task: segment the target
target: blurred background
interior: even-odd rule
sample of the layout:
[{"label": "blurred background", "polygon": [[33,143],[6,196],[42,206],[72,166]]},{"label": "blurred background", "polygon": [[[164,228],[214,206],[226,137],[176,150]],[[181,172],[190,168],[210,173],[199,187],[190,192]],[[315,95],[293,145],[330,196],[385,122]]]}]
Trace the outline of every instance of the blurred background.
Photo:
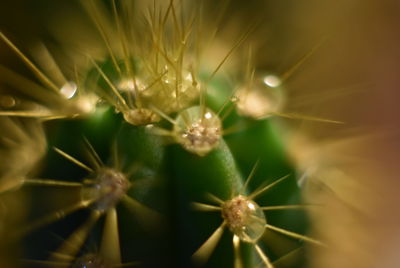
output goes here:
[{"label": "blurred background", "polygon": [[[311,54],[288,78],[286,84],[288,99],[286,111],[343,121],[342,125],[320,123],[304,120],[287,120],[293,131],[287,135],[290,142],[290,153],[302,171],[310,173],[310,177],[322,183],[327,191],[312,188],[309,193],[311,199],[322,199],[330,205],[321,213],[313,216],[316,224],[314,232],[327,241],[332,246],[312,252],[312,265],[317,268],[342,267],[399,267],[400,232],[399,193],[398,164],[400,157],[399,121],[400,111],[400,16],[400,2],[395,0],[282,0],[278,1],[256,0],[243,1],[232,0],[228,7],[221,36],[230,39],[230,33],[243,31],[255,18],[262,22],[249,39],[254,45],[255,64],[260,69],[281,75],[290,70],[306,55]],[[76,15],[85,21],[85,16],[77,1],[65,0],[16,0],[0,2],[0,30],[16,43],[23,51],[27,51],[36,41],[45,41],[56,47],[60,41],[53,38],[57,23],[62,23],[65,15]],[[30,75],[21,62],[1,41],[0,54],[1,64]],[[213,14],[215,6],[211,0],[206,5],[208,11]],[[65,42],[78,41],[72,36],[65,36]],[[11,245],[3,244],[4,252]],[[0,81],[0,91],[6,87]]]}]

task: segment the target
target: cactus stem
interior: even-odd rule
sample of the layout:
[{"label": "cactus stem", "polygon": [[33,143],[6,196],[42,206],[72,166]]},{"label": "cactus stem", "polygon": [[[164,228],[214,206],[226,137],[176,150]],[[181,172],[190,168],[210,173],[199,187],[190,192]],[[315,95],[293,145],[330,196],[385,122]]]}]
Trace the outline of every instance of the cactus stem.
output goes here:
[{"label": "cactus stem", "polygon": [[268,257],[263,251],[260,246],[256,244],[255,247],[255,249],[258,254],[266,266],[266,268],[274,268],[274,265],[273,265]]},{"label": "cactus stem", "polygon": [[114,207],[107,211],[106,218],[102,238],[100,250],[101,255],[110,263],[118,265],[121,264],[121,254],[119,236],[118,221],[116,208]]},{"label": "cactus stem", "polygon": [[237,235],[233,235],[233,240],[232,240],[234,251],[234,268],[242,268],[243,266],[242,257],[241,259],[240,250],[240,239]]},{"label": "cactus stem", "polygon": [[265,228],[267,228],[285,235],[290,237],[302,240],[316,245],[326,247],[326,244],[323,243],[317,240],[304,235],[302,235],[286,230],[266,223]]},{"label": "cactus stem", "polygon": [[69,256],[70,260],[74,260],[75,256],[78,254],[88,235],[90,231],[102,214],[97,211],[92,211],[88,219],[76,230],[69,236],[55,252],[51,254],[49,260],[53,262],[58,262],[65,261],[65,256]]},{"label": "cactus stem", "polygon": [[39,68],[22,52],[18,48],[15,44],[11,41],[1,32],[0,33],[0,38],[10,47],[33,72],[43,83],[47,85],[53,90],[57,93],[60,94],[59,89],[43,72],[39,70]]},{"label": "cactus stem", "polygon": [[47,180],[41,179],[26,179],[22,182],[25,184],[31,184],[45,186],[57,186],[76,187],[82,187],[83,185],[82,183],[74,182],[65,182],[57,180],[53,180],[45,179]]},{"label": "cactus stem", "polygon": [[197,210],[200,211],[221,211],[221,207],[213,206],[214,205],[205,204],[197,202],[193,202],[192,204],[192,208]]},{"label": "cactus stem", "polygon": [[263,193],[265,193],[265,192],[281,182],[286,179],[289,178],[290,174],[288,174],[273,182],[264,186],[262,186],[262,185],[247,197],[250,199],[254,199],[256,198]]},{"label": "cactus stem", "polygon": [[290,210],[295,209],[293,210],[302,209],[306,209],[313,206],[314,205],[307,205],[303,204],[305,205],[291,205],[273,206],[269,206],[261,207],[261,209],[265,211],[274,210]]},{"label": "cactus stem", "polygon": [[213,233],[192,256],[193,259],[196,263],[201,264],[205,264],[213,252],[219,241],[220,240],[225,228],[226,224],[224,221]]},{"label": "cactus stem", "polygon": [[[60,88],[42,71],[13,43],[0,31],[0,37],[22,60],[34,74],[47,88],[44,88],[4,67],[0,66],[1,73],[11,85],[15,86],[20,90],[40,102],[44,101],[57,107],[53,110],[48,108],[44,109],[37,104],[32,110],[8,111],[1,112],[0,116],[9,116],[28,117],[41,118],[45,120],[49,120],[65,118],[73,118],[83,114],[88,114],[93,112],[97,98],[90,94],[81,95],[82,90],[78,90],[77,84],[73,81],[67,81],[51,54],[43,44],[41,44],[38,58],[42,65],[46,66],[49,70],[53,72],[52,77],[58,77],[63,84]],[[72,99],[77,93],[81,96]],[[53,92],[46,91],[49,87]],[[48,67],[50,64],[52,68]]]},{"label": "cactus stem", "polygon": [[59,148],[53,147],[54,151],[61,155],[61,156],[75,164],[80,167],[86,170],[91,173],[95,172],[94,171],[94,170],[72,156],[61,150]]},{"label": "cactus stem", "polygon": [[40,228],[41,227],[54,222],[61,219],[74,212],[83,208],[87,208],[92,203],[96,201],[94,200],[88,201],[84,201],[82,200],[70,206],[53,212],[48,215],[45,216],[30,223],[29,226],[20,229],[17,233],[17,237],[23,236],[31,232]]}]

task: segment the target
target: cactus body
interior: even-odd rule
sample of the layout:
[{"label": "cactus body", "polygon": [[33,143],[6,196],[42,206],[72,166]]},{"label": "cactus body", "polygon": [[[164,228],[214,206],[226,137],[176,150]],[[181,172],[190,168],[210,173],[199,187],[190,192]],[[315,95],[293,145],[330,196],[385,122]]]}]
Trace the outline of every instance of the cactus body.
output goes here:
[{"label": "cactus body", "polygon": [[[145,267],[274,267],[274,263],[306,243],[321,244],[306,236],[309,224],[301,203],[301,193],[297,181],[295,168],[288,158],[286,145],[281,133],[284,127],[276,116],[277,106],[270,103],[272,110],[262,106],[255,114],[248,110],[253,103],[233,82],[217,72],[221,66],[207,66],[207,58],[201,73],[187,59],[195,56],[189,36],[194,29],[189,20],[180,25],[174,0],[165,6],[157,2],[151,7],[149,17],[150,31],[143,40],[135,39],[132,48],[126,16],[130,14],[124,5],[111,0],[105,11],[113,14],[118,38],[110,40],[109,33],[99,20],[100,10],[93,6],[94,1],[87,1],[86,5],[106,44],[106,57],[100,60],[89,55],[89,67],[79,73],[79,81],[69,82],[60,89],[30,60],[23,59],[38,77],[40,87],[50,88],[33,101],[40,103],[40,98],[51,97],[61,104],[56,107],[45,106],[44,111],[2,108],[3,115],[17,122],[22,116],[45,127],[47,142],[47,155],[42,160],[37,172],[30,171],[23,174],[24,182],[18,191],[25,191],[30,201],[29,214],[16,237],[23,246],[22,259],[26,259],[27,268],[42,260],[42,265],[82,267],[116,267],[124,263]],[[270,91],[264,96],[258,96],[261,80],[257,77],[257,96],[262,100],[253,105],[267,105],[262,98],[268,98]],[[290,267],[307,267],[303,253]],[[285,89],[275,82],[276,87],[271,103]],[[20,55],[19,50],[6,36],[2,35],[9,47]],[[90,100],[93,95],[95,101],[90,103],[90,109],[83,109],[81,100]],[[72,85],[77,85],[79,94],[71,91]],[[138,55],[137,46],[146,52]],[[265,90],[271,90],[270,85],[264,83]],[[62,238],[58,242],[51,234]],[[239,42],[230,47],[239,46],[244,39]]]}]

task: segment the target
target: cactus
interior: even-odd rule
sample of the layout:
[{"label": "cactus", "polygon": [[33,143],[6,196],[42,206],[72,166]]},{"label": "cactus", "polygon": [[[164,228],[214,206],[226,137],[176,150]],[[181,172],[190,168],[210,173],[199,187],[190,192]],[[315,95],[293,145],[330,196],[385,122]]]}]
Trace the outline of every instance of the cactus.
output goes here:
[{"label": "cactus", "polygon": [[[310,223],[306,211],[312,204],[303,203],[296,168],[288,156],[284,132],[291,130],[280,120],[281,116],[332,122],[339,122],[284,113],[285,89],[284,78],[256,69],[252,64],[252,54],[246,43],[254,26],[239,35],[217,62],[199,57],[207,40],[212,41],[217,31],[204,31],[202,15],[197,4],[155,1],[150,6],[140,2],[135,6],[129,1],[91,1],[81,1],[102,40],[99,48],[89,46],[72,57],[76,61],[74,68],[54,71],[53,65],[56,61],[43,45],[35,61],[5,33],[0,33],[2,42],[19,57],[36,77],[29,78],[7,67],[0,66],[6,88],[0,97],[0,110],[5,154],[12,161],[21,162],[18,166],[2,165],[2,195],[5,201],[25,200],[27,213],[15,218],[21,222],[7,236],[17,255],[7,265],[61,267],[210,267],[308,267],[306,246],[326,246],[321,242],[309,236]],[[233,65],[222,69],[235,54],[245,55],[245,67]]]}]

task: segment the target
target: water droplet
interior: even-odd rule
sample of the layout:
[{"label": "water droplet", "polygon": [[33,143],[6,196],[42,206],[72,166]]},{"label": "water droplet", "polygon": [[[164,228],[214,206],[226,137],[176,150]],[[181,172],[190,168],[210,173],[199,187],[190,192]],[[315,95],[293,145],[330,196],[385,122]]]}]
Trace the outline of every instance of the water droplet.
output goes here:
[{"label": "water droplet", "polygon": [[79,96],[79,97],[75,99],[74,106],[76,110],[77,113],[84,114],[89,114],[93,113],[96,109],[98,103],[101,103],[101,99],[96,95],[92,94],[88,94],[88,95]]},{"label": "water droplet", "polygon": [[231,97],[230,101],[234,103],[235,103],[240,100],[239,99],[236,95],[235,95]]},{"label": "water droplet", "polygon": [[70,99],[75,95],[77,91],[77,87],[76,83],[72,81],[69,81],[63,85],[60,90],[60,92],[65,98]]},{"label": "water droplet", "polygon": [[125,92],[123,91],[127,91],[129,92],[134,90],[135,88],[135,84],[133,79],[126,78],[128,79],[121,79],[117,86],[119,90]]},{"label": "water droplet", "polygon": [[[189,72],[184,70],[180,72],[175,71],[174,68],[165,68],[170,70],[162,76],[159,82],[154,84],[149,91],[151,92],[151,96],[150,102],[154,104],[163,111],[168,114],[182,110],[182,108],[185,108],[197,98],[200,92],[200,86],[198,83],[194,83],[194,80],[192,76]],[[161,74],[158,74],[151,79],[148,79],[150,84],[158,78]]]},{"label": "water droplet", "polygon": [[263,79],[264,84],[272,88],[275,88],[280,86],[281,85],[281,81],[280,78],[274,75],[265,75]]},{"label": "water droplet", "polygon": [[238,97],[237,106],[238,113],[242,115],[250,117],[256,119],[261,119],[269,117],[280,111],[282,109],[285,100],[282,88],[280,87],[281,83],[278,77],[271,75],[266,75],[268,76],[263,76],[256,79],[249,85],[244,86],[238,90],[236,96]]},{"label": "water droplet", "polygon": [[174,127],[174,131],[177,142],[181,144],[184,148],[190,152],[203,156],[215,148],[219,143],[222,131],[222,125],[220,120],[216,114],[208,108],[204,111],[202,117],[202,109],[198,106],[194,106],[179,113],[176,119],[177,124]]},{"label": "water droplet", "polygon": [[0,96],[0,107],[3,108],[7,109],[12,108],[16,105],[16,99],[13,97],[9,95],[4,95]]},{"label": "water droplet", "polygon": [[222,216],[226,222],[229,229],[243,241],[246,242],[253,243],[257,242],[264,233],[265,229],[266,220],[265,215],[261,208],[253,201],[244,196],[240,195],[230,200],[226,201],[222,206]]}]

